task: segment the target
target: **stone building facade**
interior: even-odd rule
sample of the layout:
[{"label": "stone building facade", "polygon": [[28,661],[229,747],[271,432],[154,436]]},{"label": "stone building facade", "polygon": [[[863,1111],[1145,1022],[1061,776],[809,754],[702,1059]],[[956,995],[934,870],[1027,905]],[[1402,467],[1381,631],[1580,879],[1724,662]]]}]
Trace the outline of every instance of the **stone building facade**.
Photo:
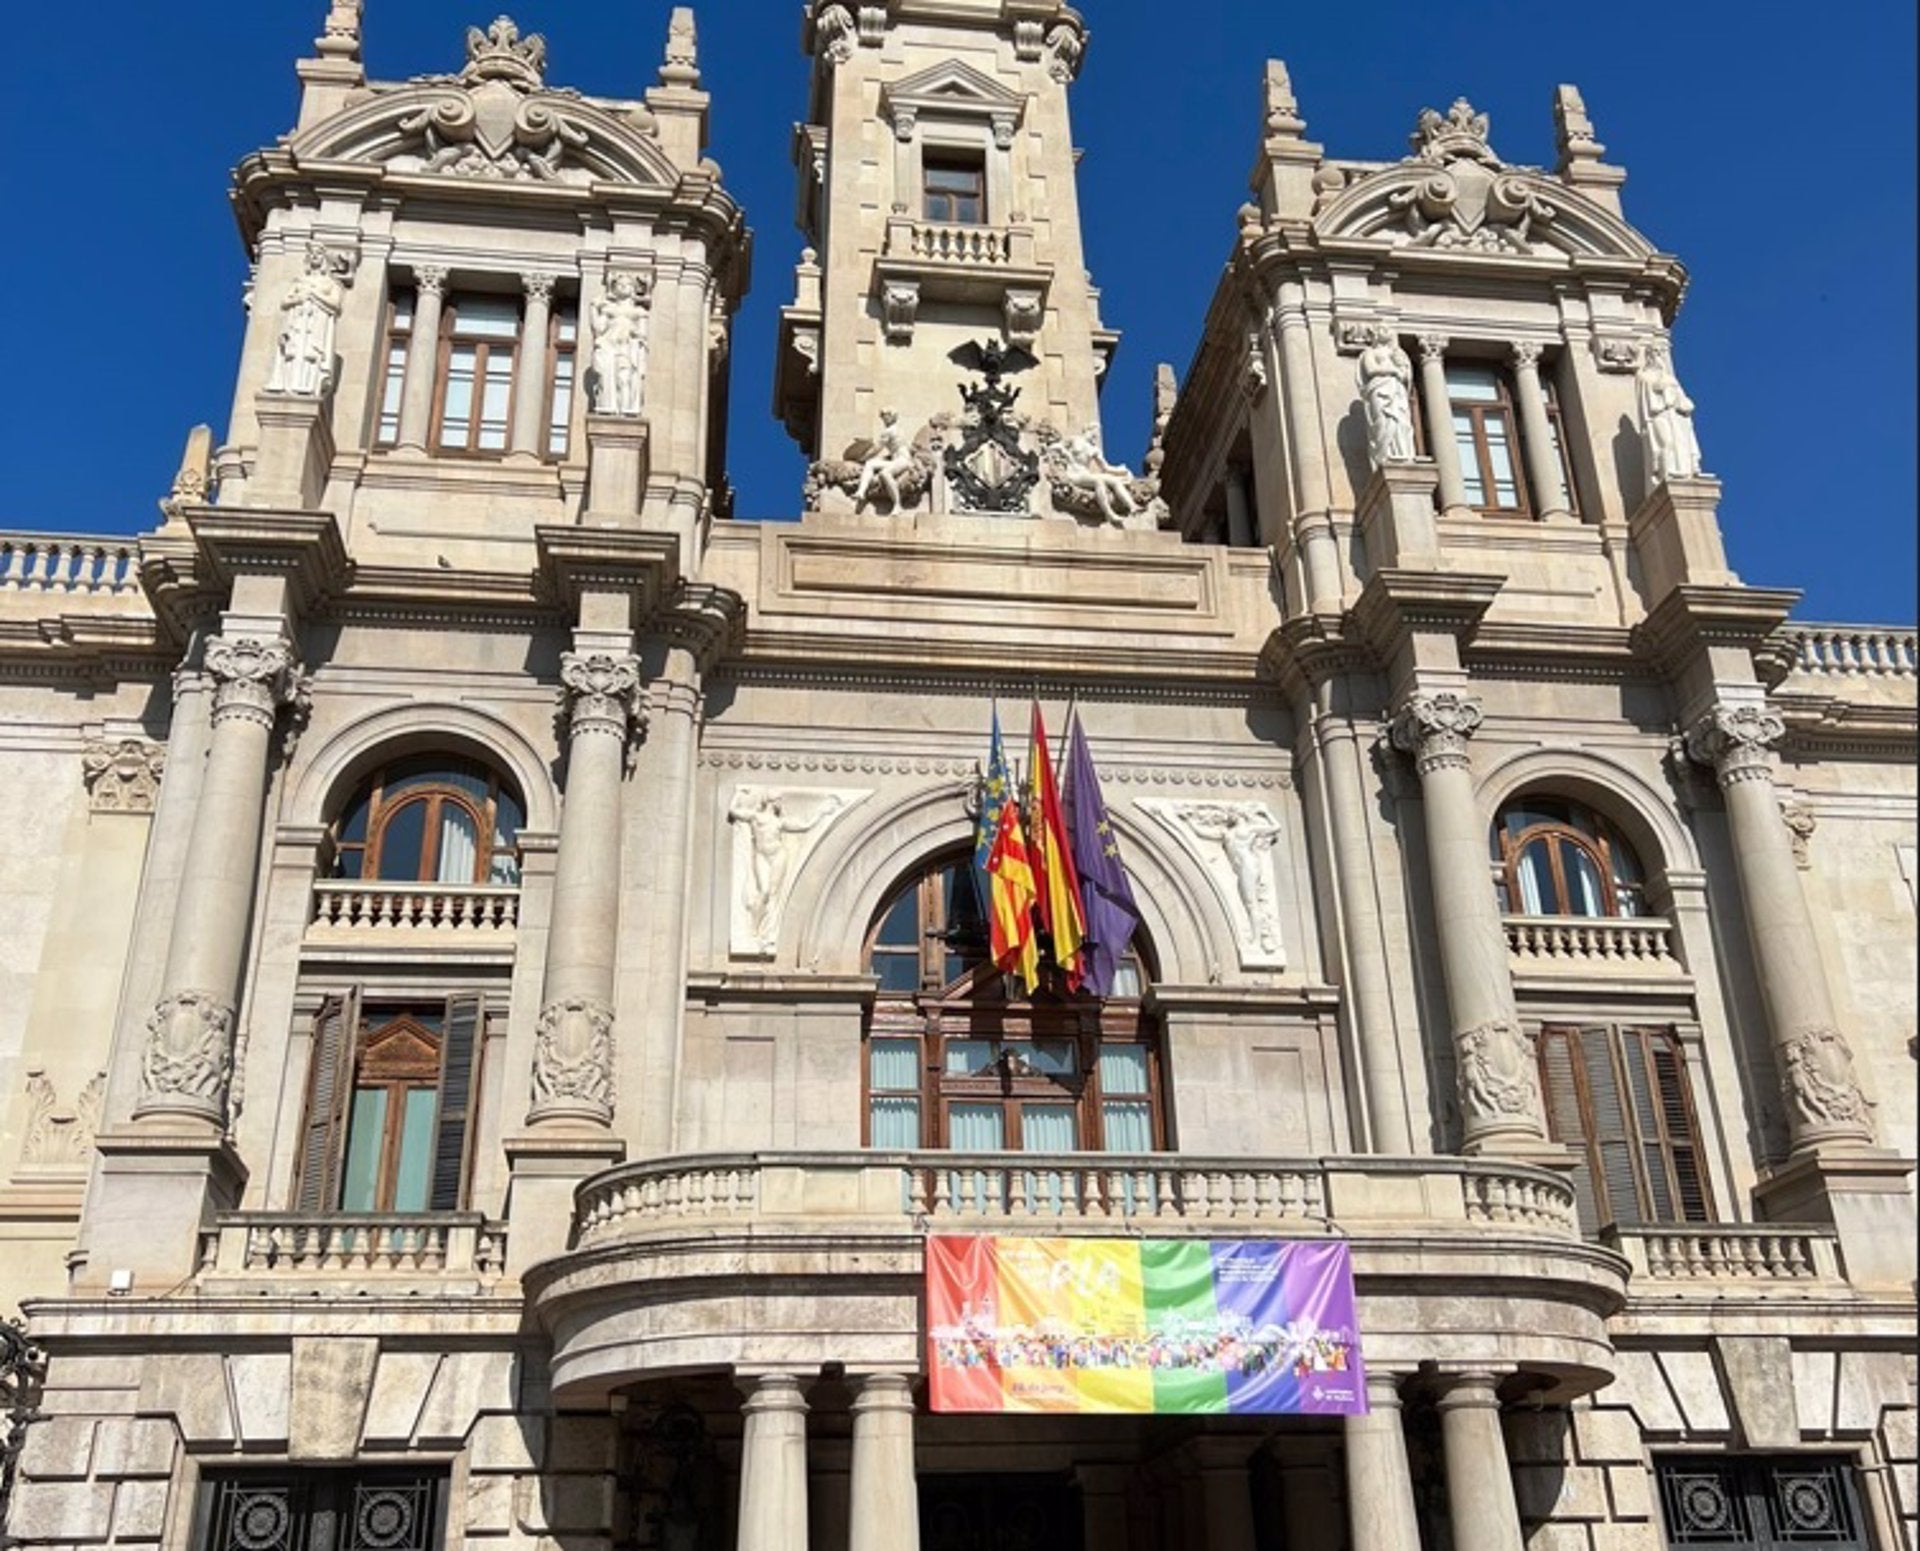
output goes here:
[{"label": "stone building facade", "polygon": [[[545,45],[504,19],[471,30],[452,74],[369,83],[357,0],[332,0],[290,135],[240,163],[233,196],[255,269],[229,429],[194,432],[160,523],[134,539],[0,533],[0,769],[20,823],[0,863],[0,1285],[32,1341],[9,1531],[33,1547],[885,1551],[1081,1545],[1103,1551],[1654,1551],[1660,1547],[1914,1547],[1915,633],[1796,622],[1793,594],[1735,576],[1668,342],[1686,271],[1634,228],[1577,91],[1557,89],[1558,166],[1510,166],[1469,104],[1422,112],[1406,159],[1347,162],[1313,144],[1283,65],[1267,66],[1255,183],[1189,371],[1160,373],[1152,445],[1128,468],[1100,445],[1100,378],[1115,349],[1081,245],[1067,107],[1089,33],[1062,0],[820,0],[804,8],[811,111],[793,138],[804,246],[780,327],[775,409],[812,461],[798,522],[735,522],[724,471],[730,322],[748,280],[750,237],[711,160],[693,17],[674,10],[657,87],[616,102],[549,85]],[[923,1393],[922,1246],[929,1232],[1346,1240],[1353,1251],[1370,1412],[1351,1420],[931,1415]],[[1014,996],[984,964],[967,868],[989,716],[1031,698],[1085,725],[1144,920],[1113,997]]]}]

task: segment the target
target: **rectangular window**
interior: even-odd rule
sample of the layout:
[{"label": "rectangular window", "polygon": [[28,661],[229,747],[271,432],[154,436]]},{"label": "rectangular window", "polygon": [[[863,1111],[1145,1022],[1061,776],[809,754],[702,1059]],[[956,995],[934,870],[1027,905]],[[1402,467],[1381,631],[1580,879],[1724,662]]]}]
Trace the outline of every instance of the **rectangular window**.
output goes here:
[{"label": "rectangular window", "polygon": [[1677,1551],[1804,1551],[1811,1546],[1831,1551],[1867,1551],[1869,1543],[1851,1466],[1844,1459],[1816,1455],[1752,1456],[1713,1454],[1659,1458],[1654,1466],[1668,1546]]},{"label": "rectangular window", "polygon": [[877,1148],[913,1150],[922,1146],[921,1119],[921,1066],[920,1047],[918,1039],[877,1037],[869,1041],[869,1125],[871,1145]]},{"label": "rectangular window", "polygon": [[576,304],[556,303],[550,324],[548,405],[545,453],[556,461],[566,458],[569,448],[579,330]]},{"label": "rectangular window", "polygon": [[1541,375],[1546,404],[1547,420],[1555,457],[1559,468],[1570,512],[1576,516],[1580,515],[1581,507],[1568,438],[1562,414],[1559,397],[1552,374],[1543,367]]},{"label": "rectangular window", "polygon": [[461,993],[431,1004],[363,1004],[356,992],[326,999],[315,1019],[304,1138],[294,1194],[295,1209],[305,1212],[410,1213],[461,1210],[470,1166],[472,1112],[483,1031],[482,998]]},{"label": "rectangular window", "polygon": [[1489,515],[1526,516],[1530,514],[1520,473],[1518,439],[1512,394],[1505,373],[1493,365],[1464,361],[1446,363],[1445,372],[1456,448],[1469,504]]},{"label": "rectangular window", "polygon": [[947,223],[980,224],[984,219],[984,168],[982,162],[950,154],[927,157],[923,170],[923,213],[927,220]]},{"label": "rectangular window", "polygon": [[520,326],[520,306],[516,299],[495,295],[455,294],[445,304],[437,401],[435,450],[443,452],[497,454],[506,451],[513,392],[514,364]]},{"label": "rectangular window", "polygon": [[445,1474],[375,1469],[334,1470],[285,1469],[203,1472],[197,1506],[196,1544],[200,1551],[441,1551],[446,1539]]},{"label": "rectangular window", "polygon": [[401,290],[394,294],[390,307],[384,359],[381,395],[375,441],[376,447],[390,447],[398,441],[406,362],[411,339],[415,297],[413,290]]},{"label": "rectangular window", "polygon": [[1550,1135],[1577,1155],[1573,1178],[1580,1218],[1590,1233],[1609,1225],[1713,1221],[1682,1047],[1670,1029],[1548,1026],[1540,1031],[1539,1054]]}]

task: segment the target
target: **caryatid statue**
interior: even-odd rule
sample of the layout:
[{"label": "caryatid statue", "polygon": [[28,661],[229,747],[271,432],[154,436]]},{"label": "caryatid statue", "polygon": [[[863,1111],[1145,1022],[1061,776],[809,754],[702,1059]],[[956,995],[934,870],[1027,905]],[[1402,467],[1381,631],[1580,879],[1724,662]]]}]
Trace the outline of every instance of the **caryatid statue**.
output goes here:
[{"label": "caryatid statue", "polygon": [[1360,392],[1366,418],[1370,459],[1375,467],[1413,460],[1416,455],[1410,394],[1414,373],[1410,359],[1391,334],[1381,331],[1375,333],[1357,360]]},{"label": "caryatid statue", "polygon": [[618,272],[609,275],[603,292],[593,305],[591,316],[593,335],[591,353],[593,377],[589,385],[592,407],[595,413],[618,416],[640,415],[647,364],[650,313],[646,288],[639,276]]},{"label": "caryatid statue", "polygon": [[280,330],[266,388],[270,392],[317,396],[324,392],[332,380],[336,324],[343,308],[345,292],[336,271],[336,259],[323,244],[312,243],[306,248],[304,272],[290,285],[280,307]]},{"label": "caryatid statue", "polygon": [[1672,479],[1697,477],[1702,471],[1702,458],[1692,421],[1694,406],[1673,372],[1669,347],[1657,342],[1648,347],[1636,380],[1647,449],[1650,488]]}]

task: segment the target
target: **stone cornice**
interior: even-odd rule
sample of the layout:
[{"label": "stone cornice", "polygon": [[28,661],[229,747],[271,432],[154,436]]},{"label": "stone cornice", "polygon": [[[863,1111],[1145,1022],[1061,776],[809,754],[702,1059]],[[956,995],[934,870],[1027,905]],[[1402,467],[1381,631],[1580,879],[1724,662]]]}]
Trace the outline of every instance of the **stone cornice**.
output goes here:
[{"label": "stone cornice", "polygon": [[1674,672],[1696,653],[1710,647],[1746,648],[1757,653],[1785,621],[1800,596],[1798,590],[1686,585],[1675,586],[1632,631],[1634,652]]},{"label": "stone cornice", "polygon": [[624,529],[541,526],[534,529],[539,557],[539,580],[543,595],[556,599],[570,611],[577,611],[582,593],[592,591],[625,591],[632,595],[634,624],[653,614],[671,594],[678,579],[679,540],[672,534]]},{"label": "stone cornice", "polygon": [[1382,568],[1367,581],[1351,612],[1352,625],[1379,657],[1390,658],[1405,634],[1449,634],[1465,642],[1471,641],[1507,577],[1492,573],[1440,572]]},{"label": "stone cornice", "polygon": [[239,575],[278,574],[285,579],[291,604],[303,613],[346,588],[351,578],[352,568],[337,521],[331,514],[241,507],[188,507],[184,513],[204,563],[203,574],[210,576],[223,595]]}]

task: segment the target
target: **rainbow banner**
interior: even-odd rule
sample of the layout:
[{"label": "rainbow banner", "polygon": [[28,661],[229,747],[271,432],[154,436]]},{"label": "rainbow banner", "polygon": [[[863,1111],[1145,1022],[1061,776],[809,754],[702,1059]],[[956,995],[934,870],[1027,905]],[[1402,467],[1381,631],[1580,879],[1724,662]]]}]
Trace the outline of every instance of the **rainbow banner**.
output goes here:
[{"label": "rainbow banner", "polygon": [[926,1242],[930,1401],[934,1412],[1265,1414],[1364,1414],[1367,1408],[1348,1246],[1339,1242],[1140,1240],[932,1236]]}]

